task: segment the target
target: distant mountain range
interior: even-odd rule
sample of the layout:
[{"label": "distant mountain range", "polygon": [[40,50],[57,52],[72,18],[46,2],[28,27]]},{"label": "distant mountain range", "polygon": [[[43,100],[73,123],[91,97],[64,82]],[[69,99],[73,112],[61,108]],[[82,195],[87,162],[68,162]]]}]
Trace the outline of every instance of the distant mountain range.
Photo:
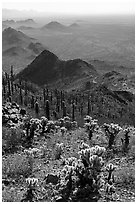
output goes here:
[{"label": "distant mountain range", "polygon": [[4,69],[7,69],[4,71],[8,71],[8,66],[11,65],[15,66],[18,72],[28,64],[39,54],[46,48],[40,43],[35,40],[37,39],[31,38],[20,31],[18,31],[10,27],[8,28],[6,28],[2,33],[2,49],[3,65]]},{"label": "distant mountain range", "polygon": [[23,20],[17,20],[19,21],[11,20],[6,20],[2,21],[2,23],[10,26],[11,25],[16,24],[29,25],[34,25],[37,23],[32,19],[27,19]]},{"label": "distant mountain range", "polygon": [[65,61],[59,59],[56,55],[51,52],[47,50],[44,50],[40,55],[35,58],[31,64],[30,64],[17,75],[17,77],[32,81],[32,82],[37,84],[39,85],[43,85],[47,83],[54,83],[61,80],[64,83],[65,80],[73,81],[90,76],[94,77],[98,75],[97,71],[95,70],[93,66],[84,61],[80,59],[77,59]]}]

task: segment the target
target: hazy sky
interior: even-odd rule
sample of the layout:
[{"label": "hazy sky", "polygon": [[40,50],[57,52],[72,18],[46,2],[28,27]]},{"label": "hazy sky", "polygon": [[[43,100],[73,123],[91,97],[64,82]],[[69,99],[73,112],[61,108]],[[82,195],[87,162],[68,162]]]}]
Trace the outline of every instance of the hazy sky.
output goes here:
[{"label": "hazy sky", "polygon": [[42,0],[3,0],[2,3],[2,7],[5,8],[9,9],[26,10],[33,10],[45,12],[50,13],[68,14],[72,15],[73,14],[78,15],[85,14],[83,15],[96,14],[134,14],[135,6],[134,0]]}]

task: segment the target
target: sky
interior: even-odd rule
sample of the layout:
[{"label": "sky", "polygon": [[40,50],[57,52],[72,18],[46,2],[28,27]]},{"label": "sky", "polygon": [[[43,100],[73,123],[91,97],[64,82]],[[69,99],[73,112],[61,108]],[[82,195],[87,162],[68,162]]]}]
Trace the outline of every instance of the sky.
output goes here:
[{"label": "sky", "polygon": [[3,0],[2,3],[2,7],[8,9],[27,10],[34,10],[40,12],[63,14],[72,15],[72,14],[79,15],[83,14],[84,15],[96,15],[100,14],[100,15],[104,14],[107,15],[112,14],[117,15],[121,14],[128,15],[133,14],[136,12],[134,11],[135,5],[135,0],[42,0]]}]

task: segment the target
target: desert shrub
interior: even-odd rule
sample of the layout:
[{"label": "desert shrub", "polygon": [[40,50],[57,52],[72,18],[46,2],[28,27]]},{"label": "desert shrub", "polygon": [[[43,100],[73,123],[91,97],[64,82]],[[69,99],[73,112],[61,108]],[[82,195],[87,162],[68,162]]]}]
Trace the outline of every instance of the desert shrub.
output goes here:
[{"label": "desert shrub", "polygon": [[18,189],[12,187],[10,188],[5,188],[2,193],[2,202],[20,202],[21,199],[23,195],[22,196],[23,192],[18,191]]},{"label": "desert shrub", "polygon": [[4,127],[2,131],[3,146],[3,150],[6,151],[12,151],[10,150],[14,151],[17,147],[18,149],[18,146],[22,144],[23,140],[25,137],[24,138],[24,134],[23,130],[22,130],[18,128],[9,128],[11,129]]},{"label": "desert shrub", "polygon": [[123,168],[118,170],[115,174],[116,179],[115,183],[122,186],[129,187],[129,186],[134,188],[135,186],[135,170],[133,168],[129,167],[125,167]]},{"label": "desert shrub", "polygon": [[30,174],[32,170],[33,163],[33,159],[30,155],[29,157],[25,155],[16,153],[14,154],[8,155],[7,157],[3,158],[2,163],[2,171],[3,175],[5,175],[11,177],[15,177],[23,175],[24,177]]}]

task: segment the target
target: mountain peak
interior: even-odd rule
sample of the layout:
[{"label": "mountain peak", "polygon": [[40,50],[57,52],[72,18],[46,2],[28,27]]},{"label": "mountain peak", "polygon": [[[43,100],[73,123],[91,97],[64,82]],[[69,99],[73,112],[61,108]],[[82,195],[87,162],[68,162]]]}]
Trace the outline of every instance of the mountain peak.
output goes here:
[{"label": "mountain peak", "polygon": [[55,30],[53,29],[57,30],[61,30],[66,28],[67,27],[62,24],[56,21],[51,21],[51,22],[47,24],[43,27],[42,28],[42,29],[46,28],[48,29],[52,29]]},{"label": "mountain peak", "polygon": [[92,65],[80,59],[69,60],[65,61],[59,59],[56,55],[51,52],[47,50],[45,50],[39,54],[28,67],[23,70],[18,74],[17,78],[20,78],[29,80],[39,85],[43,85],[47,83],[55,83],[61,80],[61,81],[70,80],[68,81],[73,81],[80,78],[84,78],[88,76],[94,76],[98,75],[96,71]]}]

